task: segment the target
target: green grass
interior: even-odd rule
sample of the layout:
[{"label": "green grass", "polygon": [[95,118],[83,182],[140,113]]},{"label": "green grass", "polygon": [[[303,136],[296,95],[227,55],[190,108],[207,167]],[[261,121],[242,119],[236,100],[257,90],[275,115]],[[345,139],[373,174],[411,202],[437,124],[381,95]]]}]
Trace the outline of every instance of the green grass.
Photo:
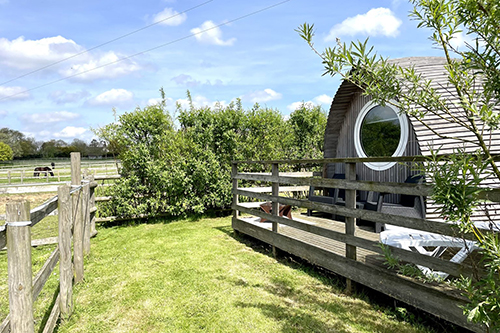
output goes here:
[{"label": "green grass", "polygon": [[308,266],[283,259],[276,260],[261,246],[250,243],[247,238],[242,239],[235,235],[230,226],[230,217],[195,221],[185,220],[168,223],[146,224],[100,228],[98,236],[92,240],[91,254],[85,261],[85,281],[75,287],[75,312],[70,319],[60,324],[57,332],[399,332],[426,332],[425,328],[413,326],[406,322],[395,320],[394,315],[361,299],[346,296],[333,280]]}]

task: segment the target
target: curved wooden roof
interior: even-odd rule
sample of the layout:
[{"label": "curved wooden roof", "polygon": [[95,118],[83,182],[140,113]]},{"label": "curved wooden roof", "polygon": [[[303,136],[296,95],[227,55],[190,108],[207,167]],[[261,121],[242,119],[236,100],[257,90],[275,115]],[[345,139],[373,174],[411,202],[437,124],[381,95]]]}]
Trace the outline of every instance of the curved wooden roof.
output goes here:
[{"label": "curved wooden roof", "polygon": [[[431,80],[431,86],[442,96],[446,98],[450,108],[460,110],[453,105],[458,102],[458,97],[453,92],[453,88],[448,81],[448,75],[444,67],[446,63],[445,58],[439,57],[410,57],[408,58],[395,59],[390,61],[405,67],[413,67],[418,74],[421,74],[423,79]],[[343,81],[334,98],[330,109],[325,136],[325,158],[337,157],[328,155],[335,155],[336,149],[338,142],[340,129],[344,121],[344,117],[353,99],[354,95],[361,93],[361,89],[346,81]],[[463,147],[469,151],[474,151],[478,147],[472,144],[464,145],[460,140],[446,139],[441,138],[423,125],[413,117],[408,117],[413,127],[423,155],[430,155],[431,150],[439,150],[440,154],[452,153],[453,149]],[[467,130],[438,116],[433,115],[429,113],[424,118],[425,122],[440,134],[452,137],[463,138],[473,141],[476,141],[475,137]],[[486,133],[482,136],[488,137],[490,144],[492,153],[500,153],[500,131],[497,130],[492,133]]]}]

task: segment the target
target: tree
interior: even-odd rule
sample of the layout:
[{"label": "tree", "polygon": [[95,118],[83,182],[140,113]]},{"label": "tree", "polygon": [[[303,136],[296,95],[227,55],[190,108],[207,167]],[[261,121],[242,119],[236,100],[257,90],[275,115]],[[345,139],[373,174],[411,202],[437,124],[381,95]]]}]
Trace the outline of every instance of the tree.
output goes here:
[{"label": "tree", "polygon": [[119,157],[122,163],[121,177],[112,188],[114,213],[123,216],[134,216],[145,214],[152,217],[161,214],[167,214],[175,216],[193,213],[202,213],[210,209],[227,207],[231,201],[231,182],[225,177],[215,154],[183,131],[175,131],[174,122],[165,108],[165,102],[156,105],[139,108],[119,116],[118,121],[96,130],[96,134],[107,141],[112,142],[120,153]]},{"label": "tree", "polygon": [[89,155],[98,156],[102,156],[106,154],[107,153],[106,148],[106,141],[102,140],[92,139],[88,147],[88,153]]},{"label": "tree", "polygon": [[20,140],[24,139],[24,135],[22,133],[15,130],[12,130],[8,128],[3,128],[1,129],[0,130],[0,141],[4,142],[10,146],[14,154],[14,157],[22,157],[22,150],[20,144]]},{"label": "tree", "polygon": [[[427,166],[426,173],[431,176],[434,187],[434,200],[442,204],[441,215],[459,224],[462,231],[474,233],[482,249],[488,274],[475,280],[462,280],[462,287],[471,301],[465,312],[469,320],[482,323],[492,330],[500,330],[500,243],[498,235],[482,234],[471,221],[471,214],[480,204],[478,187],[487,176],[500,181],[500,171],[492,155],[488,134],[499,128],[500,116],[500,2],[492,0],[412,0],[414,8],[410,15],[418,22],[418,27],[430,29],[430,38],[436,47],[442,50],[450,88],[459,101],[453,102],[438,94],[432,87],[432,81],[422,79],[413,68],[402,67],[377,54],[368,45],[368,41],[347,44],[338,42],[338,46],[327,48],[322,52],[316,50],[313,43],[314,26],[306,23],[297,29],[298,33],[320,57],[324,65],[324,75],[337,75],[359,87],[376,102],[383,105],[392,104],[421,123],[440,137],[460,141],[476,150],[475,155],[457,149],[452,163],[441,164],[436,154]],[[474,139],[461,138],[440,134],[426,121],[432,116],[436,116],[471,133]],[[454,47],[453,40],[461,32],[473,39],[463,51]]]},{"label": "tree", "polygon": [[13,152],[9,145],[8,145],[5,143],[0,141],[0,161],[8,161],[13,159]]},{"label": "tree", "polygon": [[43,143],[40,150],[42,155],[44,158],[61,157],[69,157],[70,151],[71,153],[71,149],[64,140],[51,140]]},{"label": "tree", "polygon": [[33,158],[39,156],[39,149],[41,145],[41,143],[36,141],[34,138],[28,137],[21,140],[20,143],[21,148],[22,152],[22,157],[25,158]]},{"label": "tree", "polygon": [[320,106],[311,106],[303,103],[302,105],[290,114],[290,118],[287,122],[288,126],[290,126],[292,131],[291,136],[291,148],[293,152],[288,157],[292,159],[301,158],[307,159],[322,158],[323,156],[325,131],[327,120],[327,116]]}]

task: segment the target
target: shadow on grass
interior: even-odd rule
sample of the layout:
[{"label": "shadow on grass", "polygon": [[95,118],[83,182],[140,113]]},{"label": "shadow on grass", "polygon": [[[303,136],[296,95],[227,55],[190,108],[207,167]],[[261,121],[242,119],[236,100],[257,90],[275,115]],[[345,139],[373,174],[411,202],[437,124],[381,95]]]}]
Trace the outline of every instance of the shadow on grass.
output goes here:
[{"label": "shadow on grass", "polygon": [[180,221],[187,222],[198,222],[204,219],[209,218],[217,218],[222,217],[229,216],[232,211],[226,210],[218,211],[209,211],[203,214],[194,214],[174,216],[172,215],[166,214],[153,217],[137,218],[132,217],[128,218],[124,217],[113,221],[100,223],[99,226],[105,228],[117,228],[135,226],[142,224],[168,224],[174,222]]},{"label": "shadow on grass", "polygon": [[145,218],[132,218],[134,217],[126,218],[120,218],[120,219],[107,222],[103,222],[99,224],[100,227],[105,228],[123,228],[141,225],[144,224],[167,224],[178,221],[193,222],[197,222],[201,220],[204,216],[176,216],[166,215],[164,216],[160,216]]},{"label": "shadow on grass", "polygon": [[[387,316],[400,321],[404,321],[416,326],[425,327],[428,331],[441,332],[470,332],[433,315],[396,300],[382,293],[359,284],[355,284],[355,292],[351,296],[367,302]],[[308,323],[307,329],[316,331],[338,331],[339,327],[332,328],[330,324],[322,322],[302,312],[299,307],[277,305],[257,303],[240,303],[239,306],[259,308],[268,316],[281,321],[286,318],[283,331],[301,331],[306,328],[300,326],[304,323]],[[334,313],[339,317],[347,317],[350,311],[361,311],[361,307],[346,298],[346,302],[351,303],[347,306],[342,306],[329,302],[325,302],[309,294],[305,294],[291,288],[285,280],[274,279],[272,286],[256,286],[284,299],[283,305],[290,299],[306,304],[315,304],[324,310]],[[346,279],[343,277],[301,258],[283,251],[279,251],[276,259],[279,263],[301,271],[319,280],[324,284],[332,288],[332,293],[343,294],[346,287]],[[272,258],[272,246],[248,235],[237,232],[229,226],[215,228],[256,251]],[[374,315],[367,315],[358,320],[359,324],[378,328],[382,333],[386,327],[376,324],[379,318]],[[350,330],[348,326],[344,324],[343,329]],[[241,283],[236,280],[235,284]]]},{"label": "shadow on grass", "polygon": [[[58,287],[56,289],[50,304],[48,307],[46,312],[45,312],[40,324],[40,326],[38,330],[38,333],[42,333],[43,332],[49,318],[52,310],[54,306],[58,296],[60,290],[58,285]],[[56,322],[56,327],[58,326]],[[57,321],[59,322],[59,318]]]}]

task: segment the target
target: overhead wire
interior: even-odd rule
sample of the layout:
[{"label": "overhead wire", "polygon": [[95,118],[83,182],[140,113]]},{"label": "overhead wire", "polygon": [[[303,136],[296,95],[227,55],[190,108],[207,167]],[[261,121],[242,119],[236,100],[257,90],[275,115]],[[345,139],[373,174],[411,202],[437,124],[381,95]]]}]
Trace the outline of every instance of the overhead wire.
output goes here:
[{"label": "overhead wire", "polygon": [[16,77],[4,82],[0,83],[0,86],[10,83],[19,79],[30,75],[58,64],[86,53],[124,38],[164,22],[191,11],[207,4],[215,0],[209,0],[200,4],[178,13],[170,16],[138,29],[128,33],[115,38],[93,47],[72,55],[39,68]]},{"label": "overhead wire", "polygon": [[235,22],[268,10],[281,5],[292,0],[284,0],[269,6],[238,17],[224,22],[206,29],[185,36],[174,40],[140,52],[116,60],[99,66],[58,79],[29,89],[18,92],[17,93],[0,98],[0,101],[33,91],[74,77],[91,72],[98,69],[121,62],[146,53],[155,50],[159,49],[164,47],[198,35],[202,34],[206,32]]}]

